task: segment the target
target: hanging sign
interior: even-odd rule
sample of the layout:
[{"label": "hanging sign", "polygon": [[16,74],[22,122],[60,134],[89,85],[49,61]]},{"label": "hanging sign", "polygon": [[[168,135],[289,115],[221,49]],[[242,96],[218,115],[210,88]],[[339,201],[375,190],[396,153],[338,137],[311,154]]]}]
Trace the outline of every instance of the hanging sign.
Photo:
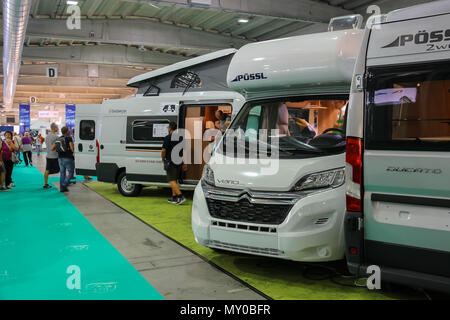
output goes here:
[{"label": "hanging sign", "polygon": [[65,117],[66,121],[66,125],[70,130],[72,132],[75,125],[75,109],[76,109],[75,105],[67,105],[66,103],[66,113]]},{"label": "hanging sign", "polygon": [[22,103],[19,107],[19,119],[20,127],[19,131],[22,135],[23,134],[30,131],[30,105],[22,105]]}]

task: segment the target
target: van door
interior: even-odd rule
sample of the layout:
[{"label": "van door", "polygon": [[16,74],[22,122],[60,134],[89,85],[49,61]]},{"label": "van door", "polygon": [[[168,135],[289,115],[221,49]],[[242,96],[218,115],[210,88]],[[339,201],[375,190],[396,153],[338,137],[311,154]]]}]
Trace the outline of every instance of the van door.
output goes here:
[{"label": "van door", "polygon": [[85,116],[83,115],[76,119],[75,136],[74,142],[75,152],[75,159],[76,175],[82,175],[97,176],[95,165],[98,160],[99,145],[98,140],[99,125],[98,116]]},{"label": "van door", "polygon": [[99,139],[100,155],[100,159],[101,163],[115,163],[120,168],[124,166],[125,151],[126,139],[125,134],[126,116],[106,116],[103,118],[101,132],[101,139]]},{"label": "van door", "polygon": [[363,160],[365,250],[366,262],[370,264],[444,276],[450,276],[450,62],[446,62],[383,67],[373,67],[368,69],[368,82],[367,103],[365,113],[365,148]]}]

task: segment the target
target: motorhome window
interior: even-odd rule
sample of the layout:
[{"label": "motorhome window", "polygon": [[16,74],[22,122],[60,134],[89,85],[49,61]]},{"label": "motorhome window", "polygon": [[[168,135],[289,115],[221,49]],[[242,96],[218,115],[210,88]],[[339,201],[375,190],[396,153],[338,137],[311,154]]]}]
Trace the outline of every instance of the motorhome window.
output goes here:
[{"label": "motorhome window", "polygon": [[444,63],[409,66],[404,66],[397,68],[374,68],[368,70],[369,74],[366,121],[366,148],[384,150],[439,151],[450,151],[450,69],[449,62]]},{"label": "motorhome window", "polygon": [[250,143],[267,144],[270,150],[272,140],[276,138],[279,142],[279,151],[280,157],[313,157],[345,152],[345,138],[344,123],[346,107],[348,102],[347,96],[330,97],[312,98],[283,98],[252,102],[248,102],[243,108],[229,128],[226,135],[235,135],[234,144],[228,147],[226,139],[222,139],[224,154],[227,150],[235,152],[239,143],[244,143],[247,151]]},{"label": "motorhome window", "polygon": [[151,84],[149,84],[143,92],[143,96],[159,96],[161,90],[158,86]]},{"label": "motorhome window", "polygon": [[171,83],[171,88],[198,88],[202,85],[200,77],[195,72],[191,71],[184,71],[177,74],[176,74]]},{"label": "motorhome window", "polygon": [[83,120],[81,121],[80,122],[80,129],[79,136],[80,140],[94,140],[95,138],[95,121],[91,120]]},{"label": "motorhome window", "polygon": [[134,141],[151,142],[161,142],[165,139],[163,138],[168,135],[168,124],[169,124],[168,120],[135,120],[132,125],[132,136]]}]

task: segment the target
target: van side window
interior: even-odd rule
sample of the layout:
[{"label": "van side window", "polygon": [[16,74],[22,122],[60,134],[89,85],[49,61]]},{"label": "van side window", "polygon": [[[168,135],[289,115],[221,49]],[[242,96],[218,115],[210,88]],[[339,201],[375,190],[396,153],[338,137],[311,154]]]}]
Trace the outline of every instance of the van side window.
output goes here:
[{"label": "van side window", "polygon": [[450,68],[447,63],[432,64],[371,69],[368,86],[366,128],[367,126],[366,145],[367,149],[426,151],[448,151],[450,147]]},{"label": "van side window", "polygon": [[132,125],[132,137],[134,141],[153,141],[151,142],[163,141],[165,136],[169,134],[168,130],[168,126],[169,122],[166,120],[135,120]]},{"label": "van side window", "polygon": [[81,121],[80,122],[80,129],[79,136],[80,140],[94,140],[95,138],[95,121],[91,120],[83,120]]}]

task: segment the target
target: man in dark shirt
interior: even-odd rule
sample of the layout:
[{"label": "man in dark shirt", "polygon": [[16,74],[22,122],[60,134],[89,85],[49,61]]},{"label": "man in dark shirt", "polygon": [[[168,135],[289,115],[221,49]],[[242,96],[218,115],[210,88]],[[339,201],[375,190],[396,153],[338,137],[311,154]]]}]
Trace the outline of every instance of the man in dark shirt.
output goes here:
[{"label": "man in dark shirt", "polygon": [[161,155],[162,161],[167,175],[168,181],[171,186],[172,190],[172,198],[168,200],[169,203],[173,203],[179,205],[186,201],[185,197],[181,193],[178,183],[178,179],[181,173],[181,169],[186,169],[186,166],[182,164],[182,159],[183,153],[181,148],[179,154],[173,153],[174,148],[180,143],[180,139],[176,139],[172,136],[173,132],[177,129],[177,124],[174,122],[170,122],[168,128],[169,134],[164,139]]},{"label": "man in dark shirt", "polygon": [[[74,173],[74,154],[73,156],[74,149],[74,145],[69,128],[65,125],[61,130],[61,132],[65,138],[65,143],[67,150],[64,152],[58,152],[58,159],[60,170],[60,192],[67,192],[69,191],[67,187],[70,183],[70,179]],[[52,145],[51,151],[55,149],[55,144]],[[66,171],[69,173],[66,176]]]}]

